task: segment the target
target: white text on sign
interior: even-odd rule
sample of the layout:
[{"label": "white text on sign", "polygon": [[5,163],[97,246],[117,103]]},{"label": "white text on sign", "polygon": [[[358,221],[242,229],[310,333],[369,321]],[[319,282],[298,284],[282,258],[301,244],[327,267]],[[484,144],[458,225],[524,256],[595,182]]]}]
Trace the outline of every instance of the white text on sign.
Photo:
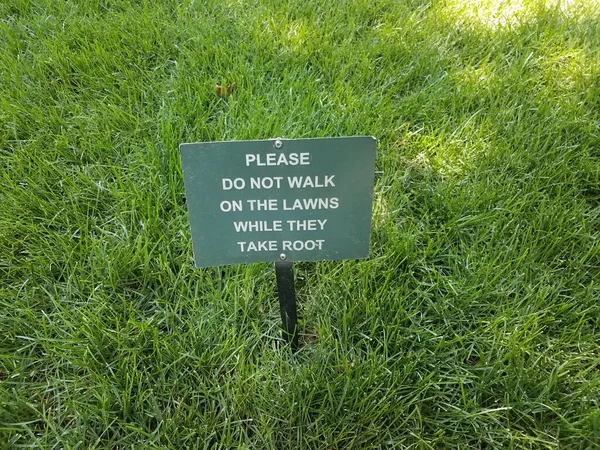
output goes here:
[{"label": "white text on sign", "polygon": [[[321,218],[305,218],[265,220],[237,220],[231,221],[236,233],[316,233],[315,239],[254,239],[240,240],[236,242],[240,253],[258,252],[305,251],[322,250],[326,244],[325,239],[318,239],[318,233],[325,230],[328,219],[322,216]],[[243,211],[260,212],[277,212],[300,211],[325,211],[338,209],[340,205],[338,196],[307,196],[296,198],[260,198],[224,200],[220,202],[220,210],[224,213],[234,213]],[[337,187],[334,174],[321,174],[323,175],[262,176],[221,178],[221,191],[270,191],[282,189],[304,190],[309,189],[333,189]],[[311,163],[311,153],[279,153],[256,154],[252,153],[244,155],[245,167],[294,166],[305,166]]]},{"label": "white text on sign", "polygon": [[268,153],[264,155],[258,154],[246,154],[246,166],[248,167],[253,165],[258,166],[285,166],[310,165],[310,153],[291,153],[287,154],[282,152],[283,153]]},{"label": "white text on sign", "polygon": [[[321,250],[323,247],[325,240],[321,239],[316,240],[294,240],[296,241],[285,240],[281,242],[281,251],[286,251]],[[246,253],[260,251],[280,251],[279,243],[275,240],[269,240],[267,241],[238,241],[237,244],[242,252]]]},{"label": "white text on sign", "polygon": [[[226,178],[222,178],[222,190],[226,191],[234,189],[237,190],[244,190],[248,185],[252,189],[281,189],[284,177],[277,176],[275,177],[251,177],[248,184],[244,178],[239,177],[234,179]],[[286,177],[287,185],[290,188],[306,189],[307,188],[324,188],[335,187],[334,179],[336,175],[326,175],[324,176],[302,176]]]}]

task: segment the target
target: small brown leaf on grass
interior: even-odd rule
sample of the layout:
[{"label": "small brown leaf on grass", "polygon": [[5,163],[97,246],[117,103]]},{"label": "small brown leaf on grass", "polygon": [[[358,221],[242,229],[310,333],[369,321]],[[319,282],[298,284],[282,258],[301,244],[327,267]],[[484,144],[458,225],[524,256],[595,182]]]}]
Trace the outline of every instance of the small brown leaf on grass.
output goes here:
[{"label": "small brown leaf on grass", "polygon": [[226,87],[216,82],[215,91],[217,95],[222,97],[227,95],[231,95],[233,91],[235,84],[236,83],[229,83]]},{"label": "small brown leaf on grass", "polygon": [[318,341],[318,335],[316,331],[317,330],[310,329],[305,332],[306,333],[300,334],[299,338],[301,346],[309,345],[313,345],[317,343]]}]

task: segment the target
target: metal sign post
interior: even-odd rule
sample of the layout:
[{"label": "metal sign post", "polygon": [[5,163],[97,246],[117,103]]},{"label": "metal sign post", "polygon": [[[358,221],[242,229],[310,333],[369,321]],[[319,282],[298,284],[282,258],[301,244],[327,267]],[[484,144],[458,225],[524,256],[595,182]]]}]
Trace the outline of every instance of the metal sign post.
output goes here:
[{"label": "metal sign post", "polygon": [[285,261],[275,262],[278,295],[283,329],[282,336],[285,342],[291,346],[292,351],[296,351],[298,347],[297,309],[294,282],[293,263]]}]

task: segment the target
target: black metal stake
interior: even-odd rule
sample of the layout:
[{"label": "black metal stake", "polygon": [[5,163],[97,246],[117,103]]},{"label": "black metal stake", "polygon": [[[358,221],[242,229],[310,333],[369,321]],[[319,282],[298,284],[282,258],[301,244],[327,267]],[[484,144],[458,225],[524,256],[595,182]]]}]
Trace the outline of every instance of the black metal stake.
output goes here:
[{"label": "black metal stake", "polygon": [[291,344],[291,350],[296,351],[298,347],[297,312],[294,281],[293,262],[280,261],[275,263],[277,286],[281,315],[283,330],[283,338],[287,344]]}]

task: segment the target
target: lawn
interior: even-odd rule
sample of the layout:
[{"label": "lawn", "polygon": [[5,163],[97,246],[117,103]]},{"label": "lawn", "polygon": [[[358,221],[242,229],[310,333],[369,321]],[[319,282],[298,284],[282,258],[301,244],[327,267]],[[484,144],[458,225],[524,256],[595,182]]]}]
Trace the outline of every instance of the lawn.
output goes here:
[{"label": "lawn", "polygon": [[[290,449],[591,448],[600,444],[600,4],[597,0],[547,1],[439,0],[239,1],[168,0],[2,0],[0,8],[0,448],[85,449]],[[195,269],[178,147],[181,142],[372,135],[378,138],[371,250],[369,259],[295,264],[302,348],[294,355],[280,345],[280,322],[272,263]],[[215,88],[234,83],[231,94]]]}]

